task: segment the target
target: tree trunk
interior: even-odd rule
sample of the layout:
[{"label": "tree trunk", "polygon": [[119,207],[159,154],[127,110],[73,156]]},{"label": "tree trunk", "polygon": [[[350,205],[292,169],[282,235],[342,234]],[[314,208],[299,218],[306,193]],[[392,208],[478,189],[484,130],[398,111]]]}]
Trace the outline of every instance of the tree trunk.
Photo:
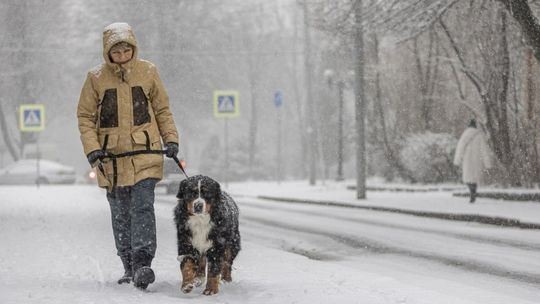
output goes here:
[{"label": "tree trunk", "polygon": [[250,80],[249,78],[251,103],[250,104],[251,112],[249,124],[250,125],[249,130],[248,140],[249,144],[248,149],[248,163],[249,177],[251,180],[254,176],[253,175],[256,151],[256,146],[258,123],[257,96],[256,88],[257,84],[256,79],[257,76],[254,67],[254,63],[253,56],[255,55],[250,54],[248,60],[249,68],[249,72]]},{"label": "tree trunk", "polygon": [[378,67],[380,62],[379,53],[379,42],[377,36],[373,35],[375,59],[375,65],[377,66],[375,78],[375,90],[374,109],[379,120],[379,124],[381,129],[381,143],[383,147],[385,158],[389,165],[397,171],[398,175],[409,180],[415,184],[416,180],[405,167],[397,155],[396,151],[392,148],[389,140],[386,126],[384,110],[382,104],[382,95],[380,85],[380,73]]},{"label": "tree trunk", "polygon": [[507,17],[505,11],[500,11],[500,41],[497,47],[498,51],[495,55],[496,59],[495,70],[491,72],[495,79],[490,84],[488,91],[489,98],[486,101],[485,108],[488,119],[487,128],[496,155],[507,173],[507,183],[515,185],[520,185],[520,179],[514,162],[508,117],[508,95],[510,68],[510,57],[507,36]]},{"label": "tree trunk", "polygon": [[532,48],[534,52],[536,59],[540,61],[540,25],[537,19],[534,15],[529,5],[527,0],[497,0],[505,6],[508,11],[514,18],[519,24],[526,39],[528,43]]},{"label": "tree trunk", "polygon": [[317,147],[314,108],[314,102],[312,88],[312,78],[313,68],[311,54],[311,34],[309,28],[309,14],[308,1],[303,1],[304,23],[304,51],[306,91],[306,108],[308,124],[307,128],[308,140],[308,151],[307,155],[309,166],[309,185],[315,185],[316,181],[316,167]]},{"label": "tree trunk", "polygon": [[19,160],[19,156],[13,144],[9,134],[8,125],[6,120],[6,116],[2,106],[2,103],[0,101],[0,129],[2,133],[3,140],[11,156],[15,161]]},{"label": "tree trunk", "polygon": [[301,145],[300,149],[301,175],[302,178],[306,178],[308,174],[307,171],[306,157],[305,157],[307,149],[307,142],[306,125],[302,109],[302,101],[300,92],[298,79],[300,75],[299,76],[298,69],[298,56],[297,52],[298,32],[298,10],[295,9],[294,18],[294,36],[292,60],[292,64],[293,86],[294,100],[296,107],[296,114],[298,118],[298,125]]},{"label": "tree trunk", "polygon": [[357,184],[357,199],[366,199],[366,176],[367,172],[366,167],[366,156],[365,133],[365,114],[366,106],[364,86],[364,71],[365,57],[362,18],[363,14],[362,0],[356,0],[354,13],[355,19],[354,44],[356,50],[355,67],[355,117],[357,138],[356,141]]}]

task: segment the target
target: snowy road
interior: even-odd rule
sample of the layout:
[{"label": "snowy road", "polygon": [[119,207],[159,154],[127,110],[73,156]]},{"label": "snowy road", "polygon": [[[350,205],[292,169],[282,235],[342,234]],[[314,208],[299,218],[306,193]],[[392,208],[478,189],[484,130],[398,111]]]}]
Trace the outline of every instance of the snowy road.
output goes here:
[{"label": "snowy road", "polygon": [[121,265],[115,254],[108,207],[102,191],[93,187],[79,186],[48,186],[38,190],[33,187],[0,187],[0,303],[313,303],[457,303],[537,303],[540,296],[540,232],[430,219],[386,213],[341,208],[280,203],[245,197],[236,197],[241,210],[241,232],[243,239],[243,249],[236,261],[232,283],[223,285],[220,295],[209,297],[201,295],[202,289],[185,296],[179,290],[180,278],[175,253],[175,233],[172,220],[172,210],[176,201],[170,196],[158,195],[155,206],[158,226],[158,252],[153,264],[157,277],[157,282],[149,287],[149,292],[141,292],[130,286],[119,286],[115,282],[121,271]]},{"label": "snowy road", "polygon": [[[268,239],[284,243],[281,235],[295,235],[284,248],[304,252],[307,257],[323,260],[325,255],[331,255],[336,248],[343,250],[344,254],[338,257],[371,254],[378,256],[382,254],[429,261],[464,269],[476,273],[483,273],[533,284],[540,285],[540,240],[538,231],[494,228],[487,226],[473,226],[461,223],[454,223],[408,216],[403,216],[358,210],[349,210],[340,208],[278,203],[245,199],[240,200],[246,227],[251,225],[266,226],[266,229],[254,229],[253,237],[265,238],[270,229],[276,237]],[[314,236],[323,240],[310,250],[298,248],[298,240],[310,239]]]},{"label": "snowy road", "polygon": [[[409,273],[417,273],[425,271],[428,278],[454,280],[458,282],[469,281],[471,286],[481,286],[482,281],[500,280],[496,287],[499,291],[503,287],[501,281],[511,290],[521,286],[540,287],[540,232],[531,230],[505,229],[483,225],[475,225],[384,213],[353,210],[331,207],[277,203],[252,199],[241,199],[244,224],[244,233],[255,239],[265,239],[279,248],[298,253],[317,260],[351,261],[370,260],[383,261],[395,264]],[[440,276],[433,272],[434,267],[439,268]],[[448,271],[457,273],[455,278],[450,277]],[[252,225],[256,229],[249,229]]]}]

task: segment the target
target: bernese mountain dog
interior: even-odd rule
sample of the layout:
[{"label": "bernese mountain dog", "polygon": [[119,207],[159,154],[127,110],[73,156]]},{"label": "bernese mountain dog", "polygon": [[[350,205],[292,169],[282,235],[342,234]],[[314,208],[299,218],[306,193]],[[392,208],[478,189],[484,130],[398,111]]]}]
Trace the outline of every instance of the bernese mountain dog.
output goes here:
[{"label": "bernese mountain dog", "polygon": [[[193,288],[202,285],[206,276],[206,287],[203,294],[208,295],[216,294],[219,290],[220,276],[223,281],[228,282],[232,281],[231,271],[233,262],[241,248],[239,228],[239,212],[236,203],[226,192],[222,191],[218,182],[206,176],[198,175],[183,180],[180,184],[177,196],[178,202],[174,211],[174,215],[177,231],[178,259],[182,276],[181,290],[185,293],[191,292]],[[208,262],[208,276],[205,275]]]}]

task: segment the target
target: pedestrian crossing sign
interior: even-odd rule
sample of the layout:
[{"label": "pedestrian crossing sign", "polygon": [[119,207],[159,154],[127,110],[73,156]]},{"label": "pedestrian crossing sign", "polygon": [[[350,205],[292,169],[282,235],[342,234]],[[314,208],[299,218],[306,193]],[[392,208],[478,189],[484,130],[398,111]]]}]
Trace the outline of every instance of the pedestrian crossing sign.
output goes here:
[{"label": "pedestrian crossing sign", "polygon": [[214,117],[222,118],[223,117],[230,118],[239,116],[239,95],[238,91],[214,91]]},{"label": "pedestrian crossing sign", "polygon": [[40,104],[24,104],[20,106],[19,118],[19,122],[20,130],[24,132],[39,132],[45,130],[45,109],[44,105]]}]

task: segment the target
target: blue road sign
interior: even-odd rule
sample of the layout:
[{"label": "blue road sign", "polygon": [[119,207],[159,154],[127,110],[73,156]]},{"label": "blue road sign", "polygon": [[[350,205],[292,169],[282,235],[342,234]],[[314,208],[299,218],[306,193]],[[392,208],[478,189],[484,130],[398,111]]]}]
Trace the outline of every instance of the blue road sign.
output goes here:
[{"label": "blue road sign", "polygon": [[276,108],[278,108],[282,106],[283,102],[283,95],[281,91],[276,91],[274,95],[274,104]]},{"label": "blue road sign", "polygon": [[44,105],[38,104],[24,104],[26,105],[21,105],[20,110],[20,130],[24,132],[30,132],[43,131],[45,127],[45,112]]},{"label": "blue road sign", "polygon": [[217,117],[228,117],[226,118],[237,117],[239,114],[239,95],[238,91],[214,91],[214,116]]}]

